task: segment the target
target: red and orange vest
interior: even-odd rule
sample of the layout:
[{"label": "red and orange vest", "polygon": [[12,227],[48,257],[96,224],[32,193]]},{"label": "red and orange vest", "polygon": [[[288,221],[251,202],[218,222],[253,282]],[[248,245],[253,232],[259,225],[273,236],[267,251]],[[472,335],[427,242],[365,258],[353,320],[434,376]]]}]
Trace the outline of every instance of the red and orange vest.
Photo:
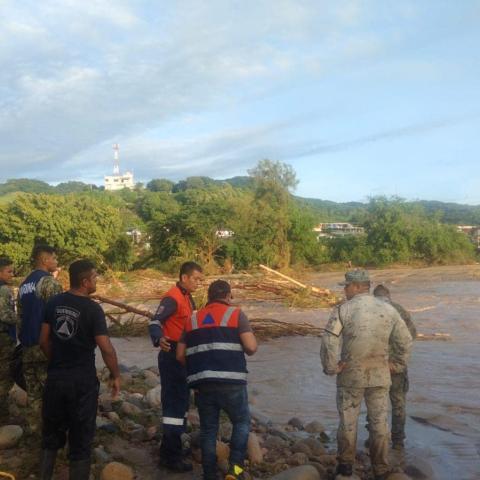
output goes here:
[{"label": "red and orange vest", "polygon": [[192,304],[191,302],[189,293],[183,293],[181,289],[176,284],[163,296],[173,298],[177,304],[177,311],[167,319],[163,327],[163,334],[172,340],[178,342],[184,330],[186,322],[191,316],[193,312]]}]

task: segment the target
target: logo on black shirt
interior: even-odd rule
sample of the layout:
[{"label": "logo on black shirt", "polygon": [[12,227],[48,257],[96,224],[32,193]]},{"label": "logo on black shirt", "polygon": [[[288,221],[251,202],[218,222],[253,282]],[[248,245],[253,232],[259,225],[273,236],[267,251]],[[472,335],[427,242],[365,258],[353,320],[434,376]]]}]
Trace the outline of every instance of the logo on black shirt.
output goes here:
[{"label": "logo on black shirt", "polygon": [[80,315],[80,312],[70,307],[60,306],[55,308],[55,324],[53,328],[55,334],[59,339],[64,341],[68,340],[72,338],[76,335],[78,327],[78,319]]}]

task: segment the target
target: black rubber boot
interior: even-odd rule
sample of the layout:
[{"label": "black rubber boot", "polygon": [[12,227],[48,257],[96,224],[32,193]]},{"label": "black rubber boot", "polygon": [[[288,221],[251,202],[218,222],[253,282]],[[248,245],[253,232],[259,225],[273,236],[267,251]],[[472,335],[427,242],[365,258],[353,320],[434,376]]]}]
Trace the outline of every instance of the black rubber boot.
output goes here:
[{"label": "black rubber boot", "polygon": [[83,460],[70,461],[69,468],[69,480],[88,480],[90,475],[90,471],[91,461],[90,459],[85,459]]},{"label": "black rubber boot", "polygon": [[42,453],[40,472],[40,480],[51,480],[53,477],[53,473],[57,454],[57,450],[43,450]]}]

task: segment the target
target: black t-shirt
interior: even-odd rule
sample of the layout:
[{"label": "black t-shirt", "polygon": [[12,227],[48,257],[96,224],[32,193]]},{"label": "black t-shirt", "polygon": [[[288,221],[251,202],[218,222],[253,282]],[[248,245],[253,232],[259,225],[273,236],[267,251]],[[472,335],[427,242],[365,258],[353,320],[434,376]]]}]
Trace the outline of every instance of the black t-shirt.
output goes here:
[{"label": "black t-shirt", "polygon": [[48,301],[45,311],[44,322],[49,324],[51,329],[50,334],[52,356],[48,368],[49,375],[53,374],[80,375],[96,374],[95,361],[96,336],[108,334],[104,311],[98,304],[88,297],[79,296],[66,292],[54,297]]}]

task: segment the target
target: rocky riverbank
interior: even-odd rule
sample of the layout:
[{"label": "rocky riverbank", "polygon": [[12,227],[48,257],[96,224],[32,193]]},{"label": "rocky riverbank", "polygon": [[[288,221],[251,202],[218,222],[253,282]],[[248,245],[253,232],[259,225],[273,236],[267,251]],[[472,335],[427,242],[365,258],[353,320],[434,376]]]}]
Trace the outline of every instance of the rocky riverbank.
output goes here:
[{"label": "rocky riverbank", "polygon": [[[177,480],[192,478],[192,474],[173,475],[158,467],[158,446],[161,433],[161,422],[160,387],[157,367],[144,369],[122,366],[122,391],[118,399],[112,401],[107,385],[108,373],[105,368],[99,372],[101,383],[91,479],[111,480],[156,479],[171,478]],[[335,458],[335,443],[318,420],[313,420],[305,424],[297,418],[286,419],[283,425],[274,424],[252,405],[252,427],[248,445],[248,473],[252,478],[270,478],[275,476],[278,480],[325,480],[334,478]],[[17,480],[38,478],[35,474],[38,467],[39,448],[37,438],[24,435],[22,427],[17,424],[0,428],[0,460],[1,470],[13,474]],[[199,417],[193,403],[188,415],[189,431],[184,437],[184,447],[191,449],[195,478],[201,478],[201,455],[199,441]],[[231,427],[227,418],[222,415],[217,445],[218,462],[220,470],[226,471]],[[10,411],[21,426],[21,411],[26,401],[25,393],[16,387],[11,393]],[[367,451],[359,453],[356,471],[357,478],[364,480],[371,478]],[[59,455],[55,479],[68,480],[68,469],[65,451]],[[412,478],[420,479],[428,478],[428,474],[411,465],[404,465],[405,470],[416,473]],[[391,480],[398,480],[410,478],[398,473]]]}]

